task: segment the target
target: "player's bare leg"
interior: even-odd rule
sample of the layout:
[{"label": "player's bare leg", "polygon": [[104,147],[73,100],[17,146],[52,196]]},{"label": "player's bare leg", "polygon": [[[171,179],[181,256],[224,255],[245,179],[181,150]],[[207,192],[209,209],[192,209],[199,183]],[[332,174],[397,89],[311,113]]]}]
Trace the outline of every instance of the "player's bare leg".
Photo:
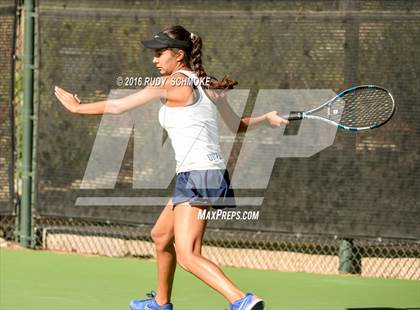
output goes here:
[{"label": "player's bare leg", "polygon": [[174,213],[171,199],[161,213],[151,232],[151,236],[155,245],[157,261],[158,281],[156,301],[160,306],[170,302],[175,270],[176,268],[176,254],[174,246]]},{"label": "player's bare leg", "polygon": [[201,241],[203,237],[205,228],[207,221],[198,219],[198,211],[208,207],[198,206],[192,206],[188,203],[177,204],[174,211],[175,219],[174,231],[175,233],[175,244],[177,259],[181,266],[188,271],[192,273],[211,287],[223,295],[231,303],[244,297],[245,293],[235,286],[226,276],[219,267],[209,260],[201,256],[201,252],[197,249],[197,245],[201,246]]}]

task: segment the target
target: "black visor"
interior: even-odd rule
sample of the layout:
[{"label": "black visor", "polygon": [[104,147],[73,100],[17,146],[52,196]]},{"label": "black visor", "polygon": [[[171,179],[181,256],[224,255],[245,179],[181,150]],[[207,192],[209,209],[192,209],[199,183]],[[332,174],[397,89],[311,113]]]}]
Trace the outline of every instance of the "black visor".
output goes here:
[{"label": "black visor", "polygon": [[143,39],[142,43],[145,47],[153,49],[170,48],[178,48],[183,49],[189,52],[192,48],[192,43],[187,41],[183,41],[170,38],[169,36],[162,32],[158,33],[158,34],[154,35],[152,39],[144,40]]}]

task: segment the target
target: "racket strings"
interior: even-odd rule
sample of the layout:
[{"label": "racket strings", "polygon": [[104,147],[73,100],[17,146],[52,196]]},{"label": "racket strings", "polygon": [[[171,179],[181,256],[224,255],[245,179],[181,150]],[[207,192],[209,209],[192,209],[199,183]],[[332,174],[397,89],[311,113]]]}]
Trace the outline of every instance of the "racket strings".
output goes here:
[{"label": "racket strings", "polygon": [[394,106],[392,98],[386,90],[378,88],[367,87],[365,88],[359,88],[353,91],[349,91],[339,98],[339,105],[345,104],[341,115],[340,124],[350,127],[363,127],[378,126],[388,120],[391,116],[393,112]]}]

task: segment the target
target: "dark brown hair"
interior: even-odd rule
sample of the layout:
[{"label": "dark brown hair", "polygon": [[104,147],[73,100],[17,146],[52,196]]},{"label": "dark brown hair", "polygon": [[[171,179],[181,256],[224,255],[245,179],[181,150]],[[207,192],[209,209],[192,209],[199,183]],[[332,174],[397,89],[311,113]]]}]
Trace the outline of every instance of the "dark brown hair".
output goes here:
[{"label": "dark brown hair", "polygon": [[[185,52],[184,62],[188,65],[191,65],[192,68],[196,73],[199,78],[204,78],[208,76],[203,66],[202,61],[202,45],[203,45],[201,37],[195,33],[193,35],[183,27],[179,25],[175,25],[167,28],[163,30],[164,33],[173,39],[180,40],[192,43],[192,50],[184,50]],[[231,80],[225,75],[223,79],[219,81],[213,77],[211,77],[211,82],[207,87],[211,89],[232,89],[237,84],[237,81]],[[174,51],[180,50],[177,48],[170,48]]]}]

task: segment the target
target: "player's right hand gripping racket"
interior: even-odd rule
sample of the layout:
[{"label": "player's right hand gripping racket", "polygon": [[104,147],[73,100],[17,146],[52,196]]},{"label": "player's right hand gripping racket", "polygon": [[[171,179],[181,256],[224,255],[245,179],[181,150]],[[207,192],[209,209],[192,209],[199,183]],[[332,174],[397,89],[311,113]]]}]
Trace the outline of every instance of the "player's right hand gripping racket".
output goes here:
[{"label": "player's right hand gripping racket", "polygon": [[333,98],[324,103],[318,107],[308,111],[292,112],[288,115],[281,116],[290,121],[296,120],[309,119],[320,120],[343,129],[353,131],[358,131],[372,129],[379,127],[389,121],[395,110],[395,102],[390,92],[384,88],[373,85],[365,85],[353,87],[343,91]]}]

